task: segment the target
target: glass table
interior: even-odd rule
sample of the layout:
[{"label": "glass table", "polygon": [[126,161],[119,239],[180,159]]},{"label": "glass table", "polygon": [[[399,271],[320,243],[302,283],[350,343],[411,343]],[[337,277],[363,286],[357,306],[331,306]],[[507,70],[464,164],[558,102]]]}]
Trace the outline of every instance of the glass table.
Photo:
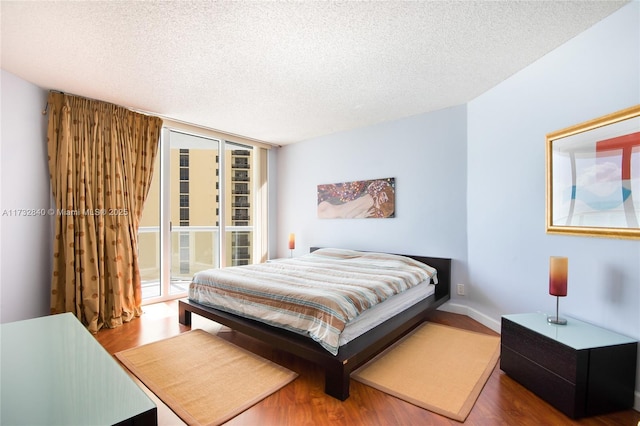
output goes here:
[{"label": "glass table", "polygon": [[72,313],[66,313],[0,325],[0,425],[157,425],[157,409],[153,402],[108,352],[102,347]]},{"label": "glass table", "polygon": [[633,343],[637,343],[635,339],[593,325],[570,317],[566,325],[557,325],[548,323],[547,320],[548,315],[544,313],[527,313],[525,314],[519,314],[505,315],[504,317],[527,328],[547,337],[577,350],[626,344]]}]

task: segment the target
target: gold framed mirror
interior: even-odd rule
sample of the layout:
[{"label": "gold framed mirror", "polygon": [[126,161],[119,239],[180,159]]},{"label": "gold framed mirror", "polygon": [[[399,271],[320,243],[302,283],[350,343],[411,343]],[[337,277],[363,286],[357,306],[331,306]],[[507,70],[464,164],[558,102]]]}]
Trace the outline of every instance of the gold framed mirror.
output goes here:
[{"label": "gold framed mirror", "polygon": [[640,238],[640,104],[632,107],[564,129],[549,133],[546,137],[546,233],[621,238]]}]

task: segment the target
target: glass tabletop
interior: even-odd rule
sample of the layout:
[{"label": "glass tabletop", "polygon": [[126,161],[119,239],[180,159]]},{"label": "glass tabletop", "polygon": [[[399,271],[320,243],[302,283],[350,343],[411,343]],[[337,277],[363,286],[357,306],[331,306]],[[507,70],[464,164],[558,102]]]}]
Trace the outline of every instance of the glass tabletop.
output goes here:
[{"label": "glass tabletop", "polygon": [[1,366],[0,385],[0,424],[7,425],[112,425],[156,408],[154,403],[115,360],[71,313],[66,313],[0,325],[0,362]]},{"label": "glass tabletop", "polygon": [[522,314],[503,315],[509,320],[568,346],[578,350],[632,343],[638,342],[631,338],[573,318],[567,318],[567,325],[561,325],[552,324],[547,322],[548,315],[544,313],[528,313]]}]

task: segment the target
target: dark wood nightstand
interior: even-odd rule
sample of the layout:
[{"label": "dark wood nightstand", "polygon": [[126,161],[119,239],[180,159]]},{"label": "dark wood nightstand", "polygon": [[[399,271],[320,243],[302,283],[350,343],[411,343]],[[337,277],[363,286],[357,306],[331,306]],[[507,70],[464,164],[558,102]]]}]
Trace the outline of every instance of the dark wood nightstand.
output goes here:
[{"label": "dark wood nightstand", "polygon": [[632,408],[634,401],[637,353],[638,342],[633,339],[578,320],[568,318],[568,325],[556,325],[547,323],[547,315],[539,313],[507,315],[502,316],[501,350],[500,368],[514,379],[571,418],[576,418]]}]

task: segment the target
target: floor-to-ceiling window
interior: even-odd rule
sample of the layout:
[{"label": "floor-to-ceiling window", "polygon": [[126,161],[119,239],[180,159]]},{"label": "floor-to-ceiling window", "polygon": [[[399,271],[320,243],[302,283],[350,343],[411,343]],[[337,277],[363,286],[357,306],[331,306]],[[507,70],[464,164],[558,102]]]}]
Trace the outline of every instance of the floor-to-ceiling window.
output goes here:
[{"label": "floor-to-ceiling window", "polygon": [[264,230],[258,229],[266,214],[265,181],[266,150],[221,139],[164,128],[158,157],[155,165],[153,182],[144,209],[139,230],[139,258],[144,302],[148,302],[185,296],[191,278],[196,272],[206,269],[255,263],[263,260],[263,242]]}]

